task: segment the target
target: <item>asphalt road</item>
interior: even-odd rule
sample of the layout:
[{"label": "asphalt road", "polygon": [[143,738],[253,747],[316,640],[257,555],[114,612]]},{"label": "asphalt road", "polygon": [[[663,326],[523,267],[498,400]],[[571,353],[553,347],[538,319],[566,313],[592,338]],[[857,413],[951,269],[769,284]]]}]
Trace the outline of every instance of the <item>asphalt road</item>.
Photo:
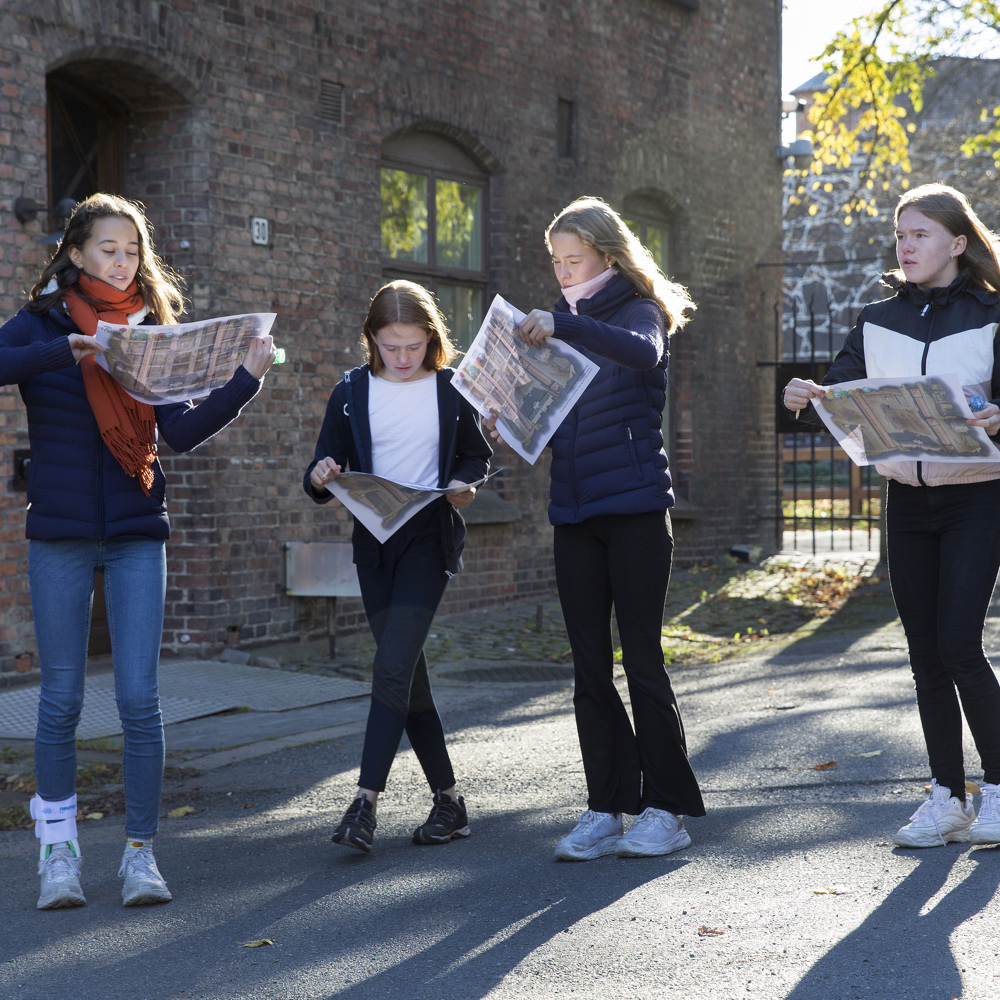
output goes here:
[{"label": "asphalt road", "polygon": [[[379,807],[375,852],[367,857],[329,842],[330,833],[353,792],[362,738],[356,733],[224,765],[169,787],[165,810],[190,803],[195,814],[163,821],[155,850],[176,899],[167,906],[125,910],[117,877],[121,816],[86,824],[84,883],[89,905],[78,910],[37,912],[36,842],[30,832],[0,834],[0,998],[159,1000],[296,1000],[308,998],[636,998],[830,1000],[857,998],[997,1000],[1000,995],[1000,849],[956,845],[925,851],[894,850],[888,841],[924,797],[926,764],[899,627],[890,624],[864,634],[823,633],[768,657],[673,670],[695,767],[703,783],[709,816],[689,822],[693,847],[664,859],[555,863],[551,850],[584,807],[585,793],[569,690],[559,683],[451,685],[440,689],[461,791],[468,801],[473,836],[443,847],[414,847],[409,836],[431,805],[410,750],[400,754]],[[973,747],[967,747],[970,777],[977,777]],[[245,949],[245,942],[266,938],[274,945]]]}]

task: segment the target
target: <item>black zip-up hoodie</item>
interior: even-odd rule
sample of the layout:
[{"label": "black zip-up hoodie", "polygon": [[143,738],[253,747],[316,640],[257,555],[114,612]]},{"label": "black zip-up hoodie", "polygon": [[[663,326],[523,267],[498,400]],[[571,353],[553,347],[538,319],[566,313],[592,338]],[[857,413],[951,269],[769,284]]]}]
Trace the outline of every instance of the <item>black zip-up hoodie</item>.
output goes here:
[{"label": "black zip-up hoodie", "polygon": [[[331,395],[312,461],[303,476],[303,489],[317,503],[327,503],[334,497],[328,490],[322,496],[314,493],[309,477],[314,465],[324,457],[331,457],[341,466],[357,472],[372,473],[372,445],[368,412],[369,368],[366,364],[347,373]],[[452,478],[467,483],[475,482],[487,475],[492,449],[483,436],[478,413],[451,385],[452,368],[444,368],[435,373],[440,431],[439,468],[439,486],[444,487]],[[435,503],[442,513],[442,543],[447,571],[451,576],[461,570],[466,531],[464,520],[459,511],[442,497]],[[355,521],[353,540],[354,563],[374,567],[380,564],[382,545],[360,522]]]},{"label": "black zip-up hoodie", "polygon": [[[1000,406],[1000,297],[969,282],[963,272],[949,286],[923,290],[890,274],[882,280],[896,295],[865,307],[822,383],[831,384],[868,378],[895,378],[920,375],[957,374],[968,396],[979,394]],[[1000,478],[1000,455],[996,464],[959,464],[932,462],[898,461],[875,466],[881,475],[907,484],[932,486],[971,483]]]}]

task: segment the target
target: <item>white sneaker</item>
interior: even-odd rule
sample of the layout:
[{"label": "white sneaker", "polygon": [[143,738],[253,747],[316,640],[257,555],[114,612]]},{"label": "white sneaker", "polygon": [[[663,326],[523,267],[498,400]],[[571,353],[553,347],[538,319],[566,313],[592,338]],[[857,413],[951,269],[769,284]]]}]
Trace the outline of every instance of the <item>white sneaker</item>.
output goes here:
[{"label": "white sneaker", "polygon": [[36,905],[38,909],[59,908],[81,906],[86,903],[79,879],[82,862],[78,841],[73,840],[41,847],[38,872],[41,877],[41,892]]},{"label": "white sneaker", "polygon": [[122,893],[124,906],[131,906],[168,902],[173,898],[157,867],[151,845],[146,844],[138,848],[126,848],[118,875],[125,878]]},{"label": "white sneaker", "polygon": [[555,851],[555,860],[580,861],[594,859],[615,853],[616,846],[623,833],[621,816],[595,811],[588,809],[581,816],[571,832],[557,844]]},{"label": "white sneaker", "polygon": [[943,846],[950,842],[965,843],[970,841],[970,831],[976,819],[971,795],[966,794],[964,803],[950,794],[950,789],[939,785],[932,778],[930,795],[911,817],[911,822],[900,829],[893,839],[895,846],[917,848]]},{"label": "white sneaker", "polygon": [[972,844],[995,844],[1000,843],[1000,785],[984,783],[981,787],[982,798],[978,817],[972,827],[970,832]]},{"label": "white sneaker", "polygon": [[662,856],[690,846],[691,840],[680,817],[668,811],[648,807],[635,820],[630,830],[618,842],[616,853],[619,858]]}]

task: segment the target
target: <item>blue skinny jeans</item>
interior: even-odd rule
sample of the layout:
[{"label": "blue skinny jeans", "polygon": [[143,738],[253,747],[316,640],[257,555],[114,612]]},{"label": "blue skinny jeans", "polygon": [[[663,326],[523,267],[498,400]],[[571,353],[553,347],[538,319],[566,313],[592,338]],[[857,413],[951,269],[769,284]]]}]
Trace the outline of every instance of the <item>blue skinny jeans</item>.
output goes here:
[{"label": "blue skinny jeans", "polygon": [[114,667],[116,699],[124,735],[123,762],[127,838],[148,839],[156,834],[164,764],[164,741],[157,686],[157,671],[163,624],[166,576],[165,542],[135,535],[100,541],[85,540],[29,541],[29,581],[41,672],[41,687],[35,748],[37,795],[47,801],[60,801],[74,794],[76,781],[76,729],[82,709],[95,573],[103,572]]}]

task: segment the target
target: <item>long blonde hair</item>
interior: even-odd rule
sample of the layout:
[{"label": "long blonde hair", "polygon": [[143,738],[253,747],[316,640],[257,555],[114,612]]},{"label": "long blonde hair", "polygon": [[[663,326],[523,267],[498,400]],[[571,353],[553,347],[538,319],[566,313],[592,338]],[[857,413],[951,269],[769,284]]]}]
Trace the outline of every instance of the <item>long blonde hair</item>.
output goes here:
[{"label": "long blonde hair", "polygon": [[551,253],[551,236],[560,233],[574,234],[582,244],[610,258],[616,270],[634,285],[642,296],[656,301],[664,311],[668,336],[682,327],[691,318],[688,314],[697,308],[684,287],[668,279],[660,269],[650,253],[630,230],[620,216],[608,204],[598,197],[582,197],[575,200],[560,212],[545,231],[546,245]]},{"label": "long blonde hair", "polygon": [[[106,193],[96,193],[76,205],[56,252],[29,293],[28,311],[43,314],[61,303],[67,290],[78,282],[81,272],[70,258],[69,252],[72,247],[82,250],[92,233],[95,222],[102,218],[119,217],[131,222],[137,231],[139,248],[136,286],[152,318],[159,324],[169,325],[177,321],[184,308],[184,299],[181,290],[182,280],[156,253],[153,246],[152,227],[146,218],[142,204]],[[53,277],[58,285],[51,293],[45,291]]]},{"label": "long blonde hair", "polygon": [[[953,236],[966,236],[966,249],[955,258],[961,273],[965,274],[970,282],[995,293],[1000,293],[1000,239],[979,220],[966,196],[956,189],[942,184],[932,183],[919,186],[904,194],[896,207],[895,220],[897,225],[902,211],[912,208],[941,225]],[[903,272],[898,269],[889,273],[901,281],[906,280]]]}]

